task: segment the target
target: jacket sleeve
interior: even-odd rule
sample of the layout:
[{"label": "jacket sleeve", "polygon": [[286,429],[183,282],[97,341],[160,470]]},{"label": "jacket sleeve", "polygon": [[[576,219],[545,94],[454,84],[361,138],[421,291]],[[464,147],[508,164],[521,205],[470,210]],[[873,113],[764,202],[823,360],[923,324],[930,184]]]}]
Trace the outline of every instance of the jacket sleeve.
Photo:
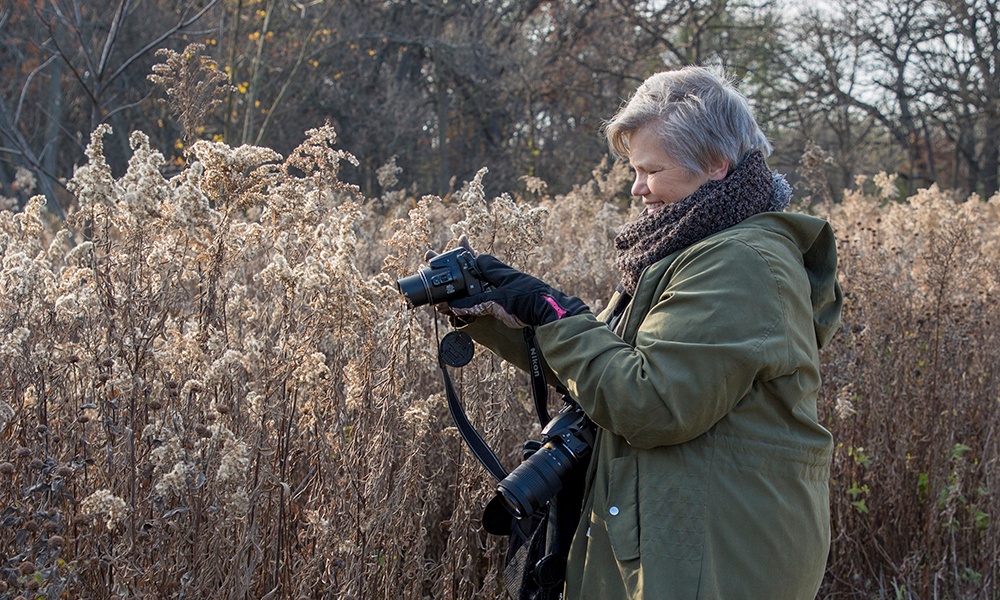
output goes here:
[{"label": "jacket sleeve", "polygon": [[[592,315],[580,315],[541,326],[537,332],[540,347],[549,366],[597,425],[625,438],[632,446],[648,448],[685,442],[706,432],[743,398],[757,379],[776,377],[791,369],[786,332],[785,296],[800,288],[809,289],[800,262],[736,239],[728,239],[687,250],[670,265],[664,285],[636,330],[634,348]],[[811,314],[800,316],[811,326]]]},{"label": "jacket sleeve", "polygon": [[[523,330],[510,328],[491,316],[478,316],[459,328],[468,334],[477,342],[489,349],[498,356],[526,372],[530,372],[530,365]],[[553,386],[559,386],[559,380],[545,363],[543,352],[543,369],[547,382]]]}]

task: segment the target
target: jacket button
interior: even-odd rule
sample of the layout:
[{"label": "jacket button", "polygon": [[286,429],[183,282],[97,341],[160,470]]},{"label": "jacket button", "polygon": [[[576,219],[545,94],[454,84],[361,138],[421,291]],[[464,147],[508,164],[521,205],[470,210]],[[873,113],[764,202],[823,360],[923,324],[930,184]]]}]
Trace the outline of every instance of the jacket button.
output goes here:
[{"label": "jacket button", "polygon": [[620,512],[618,507],[616,506],[612,506],[609,508],[609,512],[611,516],[617,516]]}]

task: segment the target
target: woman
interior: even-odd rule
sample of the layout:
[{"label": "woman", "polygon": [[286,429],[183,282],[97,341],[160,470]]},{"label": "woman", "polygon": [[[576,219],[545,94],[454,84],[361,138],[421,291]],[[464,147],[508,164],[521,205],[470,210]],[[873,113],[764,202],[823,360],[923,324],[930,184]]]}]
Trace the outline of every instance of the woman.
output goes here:
[{"label": "woman", "polygon": [[836,278],[836,249],[830,225],[814,217],[780,212],[789,204],[790,188],[764,161],[771,149],[744,97],[726,81],[704,68],[690,67],[649,77],[604,129],[612,151],[628,159],[636,174],[632,192],[646,208],[615,239],[621,282],[604,313],[595,317],[582,302],[482,254],[476,262],[495,290],[449,303],[452,313],[471,320],[464,330],[514,364],[527,365],[521,336],[511,327],[532,325],[551,377],[568,390],[598,427],[588,474],[582,515],[570,550],[565,595],[567,599],[813,599],[822,581],[830,540],[828,480],[833,438],[817,421],[816,397],[820,386],[818,350],[828,343],[839,323],[842,298]]}]

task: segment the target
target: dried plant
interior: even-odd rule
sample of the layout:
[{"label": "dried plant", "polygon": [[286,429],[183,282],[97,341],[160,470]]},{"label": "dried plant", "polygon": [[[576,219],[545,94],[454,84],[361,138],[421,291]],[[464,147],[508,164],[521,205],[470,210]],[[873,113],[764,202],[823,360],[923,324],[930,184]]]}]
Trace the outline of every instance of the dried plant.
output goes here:
[{"label": "dried plant", "polygon": [[[47,219],[42,197],[32,198],[21,212],[0,212],[0,597],[111,597],[500,598],[502,546],[480,529],[480,514],[494,483],[467,451],[451,422],[437,369],[435,338],[448,327],[431,308],[408,309],[395,288],[394,279],[417,272],[428,249],[442,250],[467,233],[474,244],[582,298],[598,310],[616,285],[612,237],[632,215],[623,165],[606,163],[571,193],[552,197],[541,180],[525,180],[526,191],[485,198],[483,169],[452,198],[389,189],[398,169],[392,162],[383,170],[384,196],[375,203],[338,178],[340,164],[357,160],[337,146],[332,127],[309,130],[303,143],[286,158],[267,148],[199,141],[190,147],[191,163],[171,178],[163,177],[163,157],[140,132],[131,136],[133,156],[124,175],[115,178],[103,157],[104,126],[97,129],[71,185],[78,204],[64,224]],[[837,229],[846,302],[843,331],[824,355],[823,420],[838,442],[831,487],[835,537],[823,597],[986,598],[996,597],[997,435],[1000,371],[997,357],[1000,199],[956,199],[935,188],[898,200],[891,176],[881,176],[836,203],[813,204]],[[484,351],[454,375],[469,416],[512,469],[522,441],[538,436],[526,375]]]},{"label": "dried plant", "polygon": [[837,226],[841,259],[841,278],[847,299],[842,330],[824,358],[826,422],[838,441],[832,486],[835,538],[824,591],[827,596],[917,598],[991,598],[996,596],[998,569],[992,558],[999,549],[993,520],[1000,507],[995,475],[999,451],[996,436],[1000,382],[1000,359],[991,349],[998,343],[998,311],[1000,196],[985,202],[976,197],[961,200],[932,187],[902,201],[895,201],[894,178],[879,175],[873,193],[849,192],[842,203],[821,208]]},{"label": "dried plant", "polygon": [[806,142],[805,149],[799,161],[800,172],[803,179],[799,186],[804,189],[810,201],[814,202],[831,203],[833,198],[830,187],[828,171],[835,161],[821,146],[810,140]]},{"label": "dried plant", "polygon": [[157,56],[165,57],[165,62],[152,66],[153,74],[149,75],[150,81],[162,87],[167,95],[167,101],[177,120],[182,125],[184,142],[191,143],[198,138],[198,128],[204,125],[207,117],[215,107],[222,103],[227,93],[231,90],[226,73],[219,69],[218,64],[210,57],[200,53],[205,50],[204,44],[192,43],[179,53],[169,49],[161,49],[156,52]]}]

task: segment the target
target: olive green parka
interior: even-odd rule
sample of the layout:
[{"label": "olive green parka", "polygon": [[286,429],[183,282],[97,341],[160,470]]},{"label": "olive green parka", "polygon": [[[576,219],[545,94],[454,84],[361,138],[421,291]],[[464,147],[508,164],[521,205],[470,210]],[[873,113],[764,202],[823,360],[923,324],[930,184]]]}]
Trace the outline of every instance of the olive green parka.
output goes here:
[{"label": "olive green parka", "polygon": [[[570,551],[565,598],[569,600],[705,599],[806,600],[814,598],[823,578],[830,542],[828,478],[833,445],[831,434],[818,423],[816,401],[820,383],[818,350],[828,343],[839,324],[842,297],[836,277],[836,246],[831,228],[824,220],[793,213],[762,213],[664,258],[642,273],[635,295],[613,332],[605,322],[608,311],[598,318],[588,312],[537,327],[536,337],[550,376],[565,386],[599,428],[587,479],[583,513]],[[487,316],[464,328],[477,340],[520,367],[527,367],[522,335]]]}]

